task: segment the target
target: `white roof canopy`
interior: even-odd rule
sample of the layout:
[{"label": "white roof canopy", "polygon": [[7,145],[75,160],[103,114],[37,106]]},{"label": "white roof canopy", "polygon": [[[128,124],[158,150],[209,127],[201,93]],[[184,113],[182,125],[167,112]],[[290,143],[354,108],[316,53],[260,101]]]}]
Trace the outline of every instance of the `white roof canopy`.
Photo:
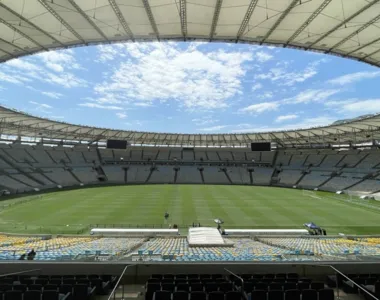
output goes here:
[{"label": "white roof canopy", "polygon": [[126,41],[179,40],[189,41],[200,40],[239,43],[266,44],[310,50],[314,50],[359,60],[380,67],[380,0],[95,0],[0,0],[0,61],[6,61],[10,59],[42,51],[85,45]]},{"label": "white roof canopy", "polygon": [[114,139],[125,140],[133,144],[158,145],[185,146],[243,146],[253,142],[273,142],[282,147],[291,147],[297,145],[308,145],[312,143],[330,143],[334,144],[357,143],[375,140],[380,140],[380,114],[336,125],[296,130],[271,132],[232,134],[186,134],[166,133],[144,132],[109,129],[77,125],[54,121],[29,115],[0,106],[0,134],[26,137],[30,137],[63,140],[70,140],[90,142],[104,142],[109,139]]}]

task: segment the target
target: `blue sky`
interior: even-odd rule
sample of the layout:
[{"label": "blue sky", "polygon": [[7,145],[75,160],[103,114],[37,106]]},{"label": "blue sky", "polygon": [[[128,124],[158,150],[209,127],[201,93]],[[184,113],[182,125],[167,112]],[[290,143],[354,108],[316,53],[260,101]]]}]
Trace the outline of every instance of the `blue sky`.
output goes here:
[{"label": "blue sky", "polygon": [[248,45],[203,43],[130,43],[111,45],[95,46],[47,52],[7,62],[0,65],[0,103],[5,106],[21,110],[36,115],[70,123],[127,130],[192,133],[260,132],[264,131],[303,128],[326,125],[340,119],[350,118],[365,114],[380,112],[380,69],[365,64],[337,57],[289,49]]}]

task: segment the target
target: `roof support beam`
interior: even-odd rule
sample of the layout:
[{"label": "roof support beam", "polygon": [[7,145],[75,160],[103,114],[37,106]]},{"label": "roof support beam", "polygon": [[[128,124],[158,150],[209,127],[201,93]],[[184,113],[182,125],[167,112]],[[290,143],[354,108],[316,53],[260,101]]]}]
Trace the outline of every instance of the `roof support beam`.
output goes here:
[{"label": "roof support beam", "polygon": [[236,43],[242,37],[247,27],[252,15],[255,8],[258,2],[258,0],[251,0],[246,13],[244,17],[240,27],[237,34]]},{"label": "roof support beam", "polygon": [[376,50],[368,54],[362,58],[360,59],[363,60],[376,54],[379,52],[380,52],[380,49],[379,49],[377,50]]},{"label": "roof support beam", "polygon": [[218,21],[221,9],[223,2],[223,0],[217,0],[216,3],[213,18],[211,27],[210,32],[210,41],[212,41],[214,37],[216,28]]},{"label": "roof support beam", "polygon": [[63,25],[79,40],[83,43],[86,44],[87,44],[85,40],[66,22],[58,13],[47,4],[46,0],[38,0],[40,4],[44,6],[46,10],[50,13]]},{"label": "roof support beam", "polygon": [[34,44],[43,49],[47,51],[48,51],[48,49],[32,38],[28,35],[24,33],[14,26],[4,20],[0,18],[0,23],[2,23],[22,36]]},{"label": "roof support beam", "polygon": [[78,5],[74,0],[67,0],[76,10],[88,23],[92,26],[103,39],[109,42],[109,40],[108,38],[95,23]]},{"label": "roof support beam", "polygon": [[342,56],[345,57],[346,57],[358,51],[362,50],[362,49],[372,45],[373,44],[378,43],[376,42],[380,42],[380,37],[372,41],[362,45],[359,47],[349,52]]},{"label": "roof support beam", "polygon": [[[1,38],[0,37],[0,41],[11,46],[12,47],[13,47],[21,51],[25,51],[24,49],[8,41]],[[0,50],[10,55],[13,57],[15,56],[11,53],[9,53],[9,52],[2,49]]]},{"label": "roof support beam", "polygon": [[148,0],[142,0],[146,12],[152,28],[155,34],[157,39],[160,40],[160,36],[158,30],[153,14],[149,3]]},{"label": "roof support beam", "polygon": [[5,50],[1,49],[0,50],[0,51],[8,55],[12,58],[16,58],[16,56],[15,56],[11,53]]},{"label": "roof support beam", "polygon": [[347,41],[354,37],[356,35],[378,21],[379,19],[380,21],[380,13],[378,16],[372,19],[366,23],[357,30],[339,42],[334,45],[328,50],[325,52],[327,53],[331,52],[333,49],[338,47],[345,43]]},{"label": "roof support beam", "polygon": [[306,46],[306,50],[310,49],[311,48],[315,45],[334,32],[344,25],[349,22],[353,19],[372,6],[380,1],[380,0],[372,0],[372,1],[350,16],[349,17],[338,24],[321,36],[315,41],[307,47]]},{"label": "roof support beam", "polygon": [[187,35],[187,15],[186,4],[186,0],[180,0],[180,11],[181,29],[184,40],[185,41],[186,41]]},{"label": "roof support beam", "polygon": [[290,12],[299,2],[299,0],[293,0],[290,4],[284,11],[276,21],[263,38],[260,43],[261,44],[263,44],[270,36],[280,24],[286,17]]},{"label": "roof support beam", "polygon": [[38,26],[31,22],[27,19],[18,13],[14,11],[0,2],[0,7],[1,7],[8,11],[30,26],[35,29],[42,33],[51,39],[56,43],[63,47],[66,46],[53,36]]},{"label": "roof support beam", "polygon": [[284,46],[285,47],[295,39],[298,35],[302,33],[313,20],[325,9],[332,0],[325,0],[311,15],[296,31],[287,41]]},{"label": "roof support beam", "polygon": [[115,0],[108,0],[114,12],[123,28],[126,33],[131,39],[133,42],[134,40],[134,36],[124,17],[117,4]]}]

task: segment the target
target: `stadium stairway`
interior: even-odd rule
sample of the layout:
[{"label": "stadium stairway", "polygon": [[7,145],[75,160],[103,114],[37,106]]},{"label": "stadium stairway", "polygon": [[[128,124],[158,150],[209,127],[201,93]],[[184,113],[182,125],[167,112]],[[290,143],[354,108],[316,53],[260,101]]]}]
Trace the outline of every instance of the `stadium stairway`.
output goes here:
[{"label": "stadium stairway", "polygon": [[[21,168],[19,168],[19,166],[17,164],[13,163],[13,161],[7,157],[6,158],[5,152],[4,152],[0,154],[0,158],[15,169],[19,171],[22,174],[34,182],[36,182],[36,184],[34,187],[38,186],[39,185],[44,186],[45,184],[41,181],[33,177],[27,173]],[[19,180],[15,178],[11,178],[21,183],[31,187],[30,185]]]},{"label": "stadium stairway", "polygon": [[228,182],[231,184],[233,184],[231,179],[228,173],[226,168],[224,168],[222,169],[224,173],[227,178]]},{"label": "stadium stairway", "polygon": [[154,171],[158,170],[157,169],[156,167],[152,167],[151,166],[150,171],[145,181],[145,183],[148,183]]},{"label": "stadium stairway", "polygon": [[307,174],[308,174],[307,171],[301,171],[302,173],[301,177],[296,181],[295,185],[298,186],[298,185]]},{"label": "stadium stairway", "polygon": [[59,184],[45,174],[42,170],[43,169],[37,169],[36,171],[42,176],[49,181],[53,183],[52,184],[58,185]]},{"label": "stadium stairway", "polygon": [[325,154],[324,157],[323,157],[318,165],[316,165],[316,167],[320,167],[323,163],[327,157],[327,154]]},{"label": "stadium stairway", "polygon": [[98,158],[101,164],[103,161],[99,148],[96,148],[96,151]]},{"label": "stadium stairway", "polygon": [[45,151],[45,152],[53,162],[57,164],[58,163],[60,162],[57,162],[51,154],[50,151]]},{"label": "stadium stairway", "polygon": [[202,181],[203,185],[205,182],[203,172],[203,168],[199,168],[198,170],[199,170]]},{"label": "stadium stairway", "polygon": [[355,168],[360,165],[360,163],[366,159],[370,154],[371,153],[368,153],[365,155],[353,166],[351,167]]},{"label": "stadium stairway", "polygon": [[79,183],[81,183],[81,181],[76,175],[73,171],[74,170],[70,167],[65,168],[68,170],[69,174],[71,174],[72,177]]},{"label": "stadium stairway", "polygon": [[250,183],[252,186],[253,184],[253,179],[252,170],[247,170],[249,171]]},{"label": "stadium stairway", "polygon": [[174,181],[173,179],[174,185],[177,181],[178,175],[179,167],[175,167],[174,170],[175,170]]},{"label": "stadium stairway", "polygon": [[127,183],[128,181],[128,167],[124,167],[126,168],[123,168],[124,172],[124,183]]},{"label": "stadium stairway", "polygon": [[360,180],[344,188],[344,190],[346,190],[350,189],[359,184],[363,182],[368,179],[372,178],[374,177],[370,176],[370,174],[369,174],[365,176]]},{"label": "stadium stairway", "polygon": [[318,184],[318,188],[322,187],[324,185],[336,176],[337,175],[330,175],[328,178],[319,185]]},{"label": "stadium stairway", "polygon": [[336,163],[334,167],[338,167],[341,162],[345,159],[347,155],[345,154],[346,155],[342,155],[341,159]]}]

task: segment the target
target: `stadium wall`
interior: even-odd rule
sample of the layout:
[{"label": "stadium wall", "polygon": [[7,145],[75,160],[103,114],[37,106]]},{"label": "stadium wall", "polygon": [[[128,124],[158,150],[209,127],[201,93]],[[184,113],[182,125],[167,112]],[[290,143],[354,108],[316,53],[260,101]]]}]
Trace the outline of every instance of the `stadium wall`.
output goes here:
[{"label": "stadium wall", "polygon": [[[126,278],[130,284],[135,283],[145,283],[151,274],[208,274],[227,274],[225,268],[239,274],[270,273],[297,273],[304,277],[307,277],[324,279],[326,275],[336,274],[328,265],[333,266],[345,274],[350,274],[354,269],[356,274],[377,274],[380,267],[380,262],[312,262],[282,263],[276,262],[270,263],[244,262],[225,262],[182,263],[138,262],[129,263],[134,267],[128,268],[126,272]],[[19,272],[27,270],[36,270],[29,275],[66,275],[89,274],[101,274],[120,275],[123,270],[128,263],[112,262],[81,263],[73,262],[42,262],[36,261],[28,262],[9,261],[5,262],[0,262],[0,268],[4,274]]]}]

